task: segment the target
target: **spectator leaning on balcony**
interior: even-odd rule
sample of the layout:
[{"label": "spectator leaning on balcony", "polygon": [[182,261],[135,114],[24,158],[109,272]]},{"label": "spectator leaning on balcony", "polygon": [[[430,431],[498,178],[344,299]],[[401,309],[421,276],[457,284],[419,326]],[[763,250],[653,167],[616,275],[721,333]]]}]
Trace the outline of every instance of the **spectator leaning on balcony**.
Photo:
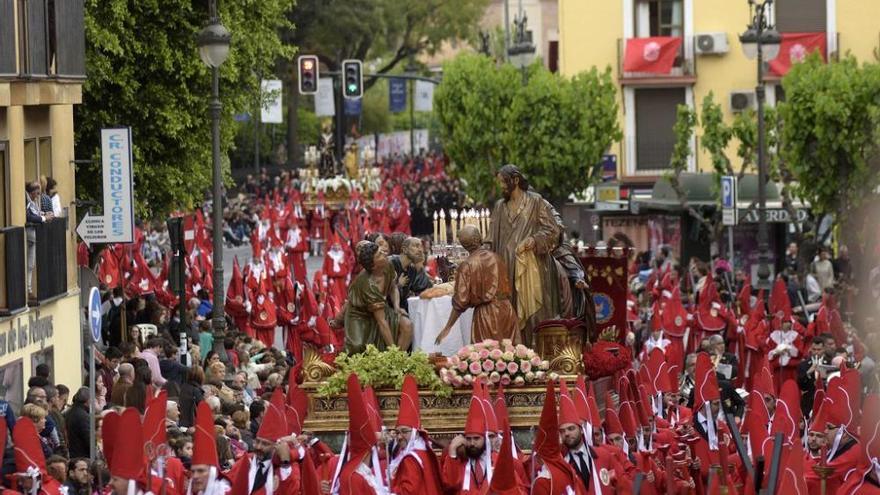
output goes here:
[{"label": "spectator leaning on balcony", "polygon": [[46,181],[45,196],[49,198],[51,203],[51,210],[55,218],[64,217],[64,211],[63,209],[60,195],[57,189],[57,182],[53,177],[48,177]]},{"label": "spectator leaning on balcony", "polygon": [[[39,182],[36,181],[26,184],[26,221],[29,224],[43,223],[54,218],[51,208],[51,199],[48,212],[43,211],[40,204],[41,198],[41,187]],[[33,227],[26,228],[27,246],[27,290],[30,294],[32,283],[32,276],[35,263],[36,232]]]}]

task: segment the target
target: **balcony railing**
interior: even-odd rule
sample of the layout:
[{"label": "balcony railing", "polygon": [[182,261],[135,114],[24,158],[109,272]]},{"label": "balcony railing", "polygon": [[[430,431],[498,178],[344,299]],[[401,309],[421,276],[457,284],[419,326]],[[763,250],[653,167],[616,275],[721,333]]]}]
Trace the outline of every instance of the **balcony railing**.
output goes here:
[{"label": "balcony railing", "polygon": [[64,79],[81,79],[85,77],[84,0],[57,0],[53,2],[46,0],[0,0],[0,77],[28,79],[54,77]]},{"label": "balcony railing", "polygon": [[0,228],[0,260],[2,264],[0,268],[0,315],[7,316],[27,308],[25,277],[26,268],[25,255],[25,228],[20,226]]},{"label": "balcony railing", "polygon": [[618,75],[622,84],[665,84],[674,83],[691,84],[696,81],[696,59],[694,55],[694,36],[684,36],[671,71],[667,74],[632,72],[624,71],[624,64],[627,42],[631,39],[618,39],[617,46]]},{"label": "balcony railing", "polygon": [[35,263],[29,304],[36,305],[67,293],[67,256],[68,218],[57,218],[44,223],[28,224],[27,228],[33,228],[35,232],[36,243],[35,248]]}]

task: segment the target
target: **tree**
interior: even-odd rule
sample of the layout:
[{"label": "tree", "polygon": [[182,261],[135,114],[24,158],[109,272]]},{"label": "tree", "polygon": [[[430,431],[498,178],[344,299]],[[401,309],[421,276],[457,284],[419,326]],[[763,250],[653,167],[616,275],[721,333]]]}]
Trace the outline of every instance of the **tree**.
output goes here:
[{"label": "tree", "polygon": [[853,261],[853,273],[859,278],[872,267],[858,265],[866,261],[866,254],[876,241],[875,219],[868,214],[868,209],[878,203],[876,191],[880,181],[880,66],[875,63],[861,65],[851,55],[838,62],[824,64],[818,56],[811,56],[803,63],[795,65],[782,81],[787,100],[779,106],[783,122],[781,155],[798,183],[797,192],[809,201],[814,212],[832,214],[838,223],[843,241],[849,246]]},{"label": "tree", "polygon": [[468,194],[477,201],[485,203],[495,196],[494,173],[501,164],[512,163],[518,165],[529,178],[532,185],[547,198],[558,204],[575,192],[580,192],[594,182],[600,172],[597,166],[613,142],[622,138],[617,119],[616,89],[608,69],[601,73],[596,69],[578,74],[570,79],[549,72],[538,62],[529,67],[525,86],[521,71],[508,64],[498,66],[487,56],[463,53],[444,66],[444,79],[435,92],[434,106],[446,152],[456,165],[457,173],[466,181]]},{"label": "tree", "polygon": [[[197,204],[212,179],[209,106],[211,78],[209,69],[199,59],[196,37],[209,16],[204,3],[181,0],[86,0],[85,13],[87,81],[84,86],[83,103],[76,110],[77,133],[76,141],[80,156],[98,157],[100,128],[122,124],[132,127],[137,210],[141,216],[154,217]],[[251,109],[260,84],[257,73],[272,73],[276,59],[293,56],[293,47],[283,45],[277,32],[290,27],[285,15],[293,6],[293,0],[227,0],[221,3],[220,15],[224,25],[234,34],[229,57],[220,70],[223,111],[221,123],[221,154],[225,157],[231,148],[236,127],[232,118],[235,113]],[[101,166],[95,164],[78,168],[77,197],[85,200],[98,198],[101,187]],[[223,165],[228,172],[228,159]]]}]

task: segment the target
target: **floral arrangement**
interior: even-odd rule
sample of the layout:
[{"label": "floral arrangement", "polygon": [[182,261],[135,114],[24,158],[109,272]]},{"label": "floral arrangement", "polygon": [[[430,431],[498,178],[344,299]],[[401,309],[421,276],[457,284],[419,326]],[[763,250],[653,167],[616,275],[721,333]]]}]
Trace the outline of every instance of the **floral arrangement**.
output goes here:
[{"label": "floral arrangement", "polygon": [[364,353],[355,354],[340,353],[335,360],[336,372],[317,388],[318,393],[325,396],[345,393],[349,374],[355,373],[363,386],[371,386],[375,389],[401,389],[405,375],[410,374],[414,376],[420,388],[431,389],[437,396],[446,397],[451,395],[452,389],[438,377],[428,355],[422,352],[407,353],[394,346],[384,351],[379,351],[374,345],[368,345]]},{"label": "floral arrangement", "polygon": [[548,378],[555,381],[557,373],[548,373],[549,362],[540,358],[533,350],[521,344],[514,345],[510,339],[500,341],[488,339],[482,342],[463,347],[448,360],[446,367],[440,369],[440,378],[444,383],[457,387],[470,386],[476,379],[482,379],[491,384],[495,384],[520,386],[537,381],[543,381]]},{"label": "floral arrangement", "polygon": [[347,178],[341,176],[337,176],[332,178],[326,178],[318,179],[314,184],[314,188],[316,192],[324,192],[326,193],[338,191],[343,191],[347,192],[355,189],[354,184]]},{"label": "floral arrangement", "polygon": [[586,375],[591,379],[595,379],[613,375],[616,372],[629,366],[632,361],[632,353],[630,349],[616,340],[618,332],[615,326],[604,329],[597,342],[586,348],[583,354],[584,370]]}]

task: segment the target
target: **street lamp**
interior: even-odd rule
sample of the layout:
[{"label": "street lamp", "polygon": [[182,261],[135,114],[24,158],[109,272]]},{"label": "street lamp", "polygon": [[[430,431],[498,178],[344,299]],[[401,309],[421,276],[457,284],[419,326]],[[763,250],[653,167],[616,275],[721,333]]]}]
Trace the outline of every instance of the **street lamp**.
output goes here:
[{"label": "street lamp", "polygon": [[772,7],[773,0],[749,0],[751,22],[746,31],[739,36],[746,58],[757,59],[757,84],[756,88],[757,114],[758,210],[759,214],[758,237],[758,248],[759,252],[756,288],[770,289],[771,284],[770,277],[768,232],[766,218],[766,193],[767,171],[765,147],[765,131],[764,114],[765,90],[763,83],[764,69],[764,61],[771,61],[779,55],[781,36],[769,21],[767,15]]},{"label": "street lamp", "polygon": [[527,70],[534,60],[536,49],[532,41],[532,33],[526,29],[527,21],[527,16],[523,10],[519,15],[515,17],[514,21],[515,27],[515,36],[513,45],[509,47],[508,52],[509,62],[522,71],[523,85],[527,85]]},{"label": "street lamp", "polygon": [[225,61],[229,53],[231,34],[220,22],[215,0],[211,0],[209,5],[210,17],[209,23],[198,35],[197,41],[201,60],[212,69],[212,97],[209,104],[209,109],[212,121],[213,209],[213,278],[214,284],[212,318],[212,328],[215,333],[222,334],[225,330],[226,324],[224,312],[223,245],[222,235],[223,211],[223,196],[220,154],[220,123],[221,103],[219,97],[219,68]]}]

